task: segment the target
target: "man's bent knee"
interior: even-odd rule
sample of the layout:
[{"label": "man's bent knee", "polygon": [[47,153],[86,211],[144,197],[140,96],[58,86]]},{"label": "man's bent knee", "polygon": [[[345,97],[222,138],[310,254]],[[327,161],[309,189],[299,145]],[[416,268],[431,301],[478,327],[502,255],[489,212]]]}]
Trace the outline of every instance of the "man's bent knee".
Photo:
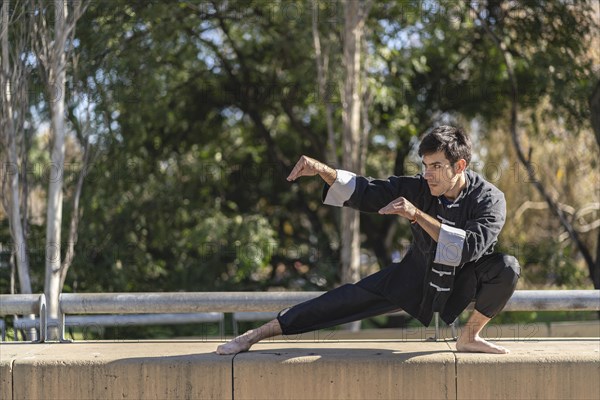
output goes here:
[{"label": "man's bent knee", "polygon": [[515,257],[508,255],[502,254],[501,258],[494,262],[493,272],[492,276],[484,280],[476,296],[476,300],[475,309],[488,318],[492,318],[496,315],[503,309],[516,288],[518,280],[520,276],[520,265]]},{"label": "man's bent knee", "polygon": [[521,270],[520,265],[518,261],[514,256],[503,254],[503,262],[505,266],[501,274],[502,280],[514,287],[515,287],[519,278],[521,274]]}]

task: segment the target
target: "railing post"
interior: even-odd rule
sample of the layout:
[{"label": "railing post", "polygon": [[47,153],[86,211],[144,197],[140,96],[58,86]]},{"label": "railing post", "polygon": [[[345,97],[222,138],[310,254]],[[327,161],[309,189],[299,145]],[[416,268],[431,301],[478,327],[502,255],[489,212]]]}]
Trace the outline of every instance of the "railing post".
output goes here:
[{"label": "railing post", "polygon": [[47,338],[47,310],[46,299],[45,294],[41,293],[39,300],[39,324],[40,336],[38,341],[41,343],[45,342]]},{"label": "railing post", "polygon": [[452,323],[450,326],[451,326],[451,329],[453,340],[456,341],[458,340],[458,334],[457,330],[459,323],[459,318],[457,317]]},{"label": "railing post", "polygon": [[434,319],[435,329],[434,336],[432,337],[427,338],[426,341],[438,341],[440,337],[439,326],[439,312],[434,312]]},{"label": "railing post", "polygon": [[65,338],[65,334],[66,316],[63,310],[62,305],[62,294],[63,293],[59,294],[59,302],[58,306],[59,312],[59,317],[58,321],[59,325],[58,327],[59,335],[59,342],[62,343],[68,343],[72,342],[72,341]]}]

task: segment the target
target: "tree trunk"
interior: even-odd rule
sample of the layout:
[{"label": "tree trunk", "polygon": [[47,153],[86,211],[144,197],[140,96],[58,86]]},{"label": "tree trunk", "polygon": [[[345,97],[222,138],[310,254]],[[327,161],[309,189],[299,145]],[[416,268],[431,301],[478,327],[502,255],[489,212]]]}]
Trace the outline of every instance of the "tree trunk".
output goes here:
[{"label": "tree trunk", "polygon": [[[19,180],[19,162],[17,148],[17,140],[13,116],[13,105],[15,101],[26,101],[22,98],[13,99],[14,88],[19,85],[14,81],[9,62],[9,45],[8,41],[9,25],[9,1],[4,1],[2,5],[1,51],[2,61],[2,74],[0,78],[2,94],[2,110],[1,125],[4,132],[7,148],[8,167],[7,172],[9,199],[7,203],[8,207],[7,211],[11,235],[14,245],[20,290],[21,293],[32,293],[29,271],[29,265],[26,239],[24,234],[20,206],[21,206]],[[14,96],[21,96],[20,91]],[[19,79],[24,76],[16,74]]]},{"label": "tree trunk", "polygon": [[317,75],[319,100],[324,103],[327,132],[327,143],[326,160],[327,164],[336,166],[340,164],[337,157],[337,148],[335,140],[335,134],[333,122],[333,109],[327,82],[329,59],[329,55],[322,52],[321,42],[318,27],[319,1],[313,0],[312,5],[312,26],[313,42],[315,50],[315,57],[317,69]]},{"label": "tree trunk", "polygon": [[89,140],[86,136],[83,147],[84,154],[83,155],[82,169],[78,179],[75,192],[73,196],[73,210],[72,212],[66,253],[61,266],[60,277],[59,292],[62,292],[66,278],[68,272],[75,256],[75,249],[78,239],[78,229],[80,217],[79,212],[80,208],[79,203],[82,191],[85,174],[89,165],[90,154],[89,145],[90,147]]},{"label": "tree trunk", "polygon": [[[594,131],[596,140],[600,149],[600,80],[596,85],[592,94],[589,100],[591,115],[591,124]],[[594,278],[594,285],[596,289],[600,289],[600,228],[598,231],[596,247],[596,255],[593,273],[591,274]]]},{"label": "tree trunk", "polygon": [[[363,3],[355,0],[344,1],[344,32],[343,55],[345,71],[343,90],[343,103],[342,112],[343,120],[342,167],[358,174],[362,173],[361,156],[361,128],[360,124],[361,116],[361,63],[362,39],[366,15]],[[349,283],[356,282],[360,277],[359,269],[360,263],[360,222],[358,212],[344,207],[342,211],[341,226],[341,260],[342,266],[341,283]]]},{"label": "tree trunk", "polygon": [[[24,82],[27,78],[21,60],[15,57],[11,66],[9,55],[9,14],[10,2],[6,0],[2,4],[2,24],[0,29],[1,55],[1,72],[0,77],[1,97],[0,128],[3,132],[3,141],[6,146],[7,156],[8,201],[6,201],[5,207],[8,215],[11,237],[13,241],[14,252],[11,258],[11,264],[13,268],[16,260],[16,264],[19,283],[20,293],[31,294],[32,290],[29,269],[28,249],[24,227],[26,223],[26,202],[24,206],[24,216],[21,212],[22,200],[20,194],[20,181],[17,130],[22,130],[22,114],[15,119],[15,111],[20,114],[26,109],[27,98],[25,95],[26,91],[22,90]],[[37,340],[37,332],[34,328],[27,331],[28,340]],[[19,50],[24,43],[24,38],[20,37],[14,41]],[[11,273],[11,292],[15,292],[14,278],[14,268]],[[31,319],[36,318],[32,314],[24,317]]]},{"label": "tree trunk", "polygon": [[591,124],[594,131],[596,140],[600,149],[600,80],[596,85],[592,94],[589,99],[590,108],[591,112]]},{"label": "tree trunk", "polygon": [[66,56],[64,47],[66,31],[67,5],[66,0],[55,0],[55,19],[54,46],[51,50],[52,53],[48,77],[49,86],[60,94],[50,103],[51,115],[51,127],[53,142],[51,153],[51,171],[49,179],[47,209],[45,281],[45,293],[47,297],[47,310],[50,318],[58,318],[58,299],[60,292],[61,244],[61,233],[63,202],[63,173],[65,153],[65,118],[64,113],[65,101],[64,97],[65,89],[65,80]]}]

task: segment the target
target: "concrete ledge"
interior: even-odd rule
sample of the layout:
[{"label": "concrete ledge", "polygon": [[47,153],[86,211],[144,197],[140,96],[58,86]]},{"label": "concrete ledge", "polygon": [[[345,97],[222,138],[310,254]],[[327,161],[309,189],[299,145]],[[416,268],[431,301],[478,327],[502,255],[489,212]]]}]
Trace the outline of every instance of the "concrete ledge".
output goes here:
[{"label": "concrete ledge", "polygon": [[2,359],[0,362],[0,399],[12,399],[12,360],[8,359]]},{"label": "concrete ledge", "polygon": [[507,355],[471,354],[455,353],[453,342],[430,342],[407,340],[373,340],[299,341],[289,339],[285,341],[270,341],[255,346],[252,351],[235,356],[219,356],[213,353],[220,341],[194,341],[84,342],[72,344],[49,343],[45,344],[0,343],[1,399],[90,399],[94,398],[149,399],[227,399],[364,399],[414,398],[431,399],[532,399],[597,399],[600,389],[600,338],[584,338],[510,340],[502,339],[498,342],[512,351]]},{"label": "concrete ledge", "polygon": [[473,354],[457,353],[457,399],[598,399],[600,395],[600,342],[574,338],[565,338],[561,340],[543,340],[532,342],[501,343],[511,350],[510,354],[500,357]]},{"label": "concrete ledge", "polygon": [[550,324],[549,332],[549,336],[558,337],[595,337],[600,338],[600,320],[595,321],[567,322],[554,322]]},{"label": "concrete ledge", "polygon": [[231,376],[231,356],[224,357],[211,353],[215,346],[204,342],[95,342],[89,343],[31,345],[42,348],[35,355],[29,354],[17,344],[2,344],[0,353],[3,360],[5,353],[15,350],[24,350],[23,354],[14,357],[12,374],[13,388],[12,399],[172,399],[231,398],[232,391]]},{"label": "concrete ledge", "polygon": [[446,399],[455,397],[456,387],[454,368],[454,356],[445,342],[436,343],[379,341],[375,342],[348,341],[333,343],[275,343],[256,346],[253,352],[236,355],[234,362],[234,399],[401,399]]}]

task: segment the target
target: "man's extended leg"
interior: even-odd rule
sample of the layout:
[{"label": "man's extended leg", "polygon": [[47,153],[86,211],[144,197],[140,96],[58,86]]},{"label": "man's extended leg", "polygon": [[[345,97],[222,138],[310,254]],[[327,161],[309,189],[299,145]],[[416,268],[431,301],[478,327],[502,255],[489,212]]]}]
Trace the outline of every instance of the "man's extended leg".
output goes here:
[{"label": "man's extended leg", "polygon": [[520,274],[520,266],[514,257],[501,254],[496,254],[487,258],[475,267],[478,278],[479,286],[476,297],[475,309],[457,341],[456,347],[458,352],[481,352],[499,354],[509,353],[507,349],[484,340],[479,335],[484,326],[498,313],[502,310],[514,291]]},{"label": "man's extended leg", "polygon": [[218,347],[216,354],[234,354],[248,350],[251,346],[261,340],[281,334],[295,334],[312,331],[366,318],[392,311],[399,308],[378,292],[395,266],[391,266],[367,277],[355,284],[345,284],[318,297],[282,311],[276,319],[271,321],[257,329],[249,331]]}]

